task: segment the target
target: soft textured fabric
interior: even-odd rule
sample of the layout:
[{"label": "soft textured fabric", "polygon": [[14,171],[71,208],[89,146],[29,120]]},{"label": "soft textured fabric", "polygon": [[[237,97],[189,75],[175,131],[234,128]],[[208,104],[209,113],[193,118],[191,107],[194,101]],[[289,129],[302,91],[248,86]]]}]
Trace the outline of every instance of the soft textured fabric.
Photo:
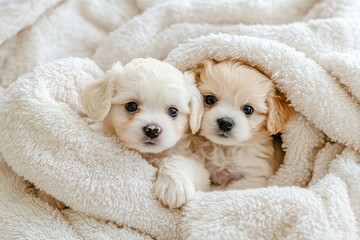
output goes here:
[{"label": "soft textured fabric", "polygon": [[[1,71],[0,108],[0,177],[1,181],[0,208],[1,237],[8,239],[25,237],[29,239],[48,238],[73,239],[303,239],[358,239],[360,235],[360,52],[360,2],[356,0],[272,0],[248,1],[236,0],[214,1],[152,1],[140,0],[136,2],[96,1],[86,5],[70,0],[47,6],[49,13],[41,15],[45,10],[45,6],[29,8],[31,15],[21,23],[9,24],[9,32],[1,35],[9,39],[0,46]],[[255,67],[270,77],[291,102],[297,113],[282,131],[283,147],[286,151],[284,163],[270,181],[268,188],[220,192],[199,193],[183,209],[172,211],[161,206],[152,191],[156,170],[137,154],[121,146],[114,139],[91,127],[94,123],[85,116],[79,103],[77,90],[80,85],[97,78],[116,60],[125,64],[133,58],[150,56],[167,61],[183,71],[190,69],[199,61],[205,58],[220,60],[231,58],[237,59]],[[65,203],[70,209],[56,210],[35,196],[33,185]],[[49,44],[54,40],[59,41],[61,34],[73,36],[66,39],[65,44]],[[60,24],[65,15],[72,26]],[[51,61],[57,58],[70,56],[90,58],[67,58]],[[23,32],[13,29],[28,26]]]},{"label": "soft textured fabric", "polygon": [[[134,1],[130,0],[124,0],[120,1],[112,0],[95,0],[91,1],[83,0],[68,0],[64,1],[56,0],[37,0],[31,1],[21,0],[17,0],[0,7],[0,77],[0,85],[7,86],[20,76],[30,71],[35,67],[40,64],[46,63],[54,59],[72,56],[83,57],[87,57],[92,55],[96,48],[109,33],[121,25],[139,12]],[[5,37],[14,33],[16,26],[18,34],[6,41],[1,41],[2,35]],[[32,15],[34,15],[32,21],[36,21],[31,26],[27,26]],[[58,3],[58,5],[50,4],[51,2]]]}]

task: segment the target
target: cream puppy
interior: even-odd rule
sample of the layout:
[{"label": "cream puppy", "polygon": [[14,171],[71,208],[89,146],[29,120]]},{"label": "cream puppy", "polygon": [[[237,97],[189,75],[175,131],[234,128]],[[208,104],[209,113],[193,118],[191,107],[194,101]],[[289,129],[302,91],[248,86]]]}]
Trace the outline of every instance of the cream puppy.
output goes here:
[{"label": "cream puppy", "polygon": [[198,88],[203,96],[204,106],[199,112],[202,116],[200,131],[193,138],[193,146],[201,161],[209,172],[212,181],[218,189],[239,189],[254,188],[266,186],[269,178],[278,169],[280,162],[274,156],[274,148],[271,135],[279,132],[288,121],[293,112],[292,108],[287,104],[283,96],[276,91],[271,80],[255,69],[235,61],[230,60],[219,62],[212,60],[204,60],[198,64],[194,71]]},{"label": "cream puppy", "polygon": [[116,135],[122,144],[137,151],[154,166],[158,168],[157,178],[154,190],[156,195],[163,204],[171,208],[177,208],[183,205],[192,197],[196,190],[206,190],[208,184],[197,183],[196,172],[202,173],[209,180],[208,173],[201,164],[193,159],[189,151],[189,139],[185,133],[188,129],[188,121],[198,121],[197,114],[202,106],[199,92],[196,88],[193,76],[189,74],[184,74],[169,64],[150,58],[145,59],[136,59],[123,66],[116,64],[99,80],[85,86],[80,93],[80,97],[83,108],[90,117],[102,122],[107,132]]}]

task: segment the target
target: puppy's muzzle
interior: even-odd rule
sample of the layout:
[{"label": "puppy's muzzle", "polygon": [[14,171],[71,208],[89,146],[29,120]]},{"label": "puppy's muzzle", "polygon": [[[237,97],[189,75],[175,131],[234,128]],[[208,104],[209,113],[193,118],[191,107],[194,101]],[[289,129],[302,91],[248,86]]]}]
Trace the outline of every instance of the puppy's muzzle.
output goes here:
[{"label": "puppy's muzzle", "polygon": [[144,132],[146,136],[152,139],[155,139],[156,138],[161,134],[162,130],[159,125],[155,124],[150,124],[146,126],[143,129]]},{"label": "puppy's muzzle", "polygon": [[235,123],[231,118],[225,117],[223,118],[221,118],[217,120],[217,121],[219,128],[225,132],[227,132],[231,130],[235,125]]}]

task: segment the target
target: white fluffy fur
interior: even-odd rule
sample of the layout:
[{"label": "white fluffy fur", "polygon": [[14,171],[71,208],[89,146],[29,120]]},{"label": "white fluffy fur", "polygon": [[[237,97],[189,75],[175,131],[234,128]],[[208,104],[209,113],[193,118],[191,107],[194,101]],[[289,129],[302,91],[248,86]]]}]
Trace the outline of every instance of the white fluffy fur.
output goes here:
[{"label": "white fluffy fur", "polygon": [[[190,98],[191,78],[187,78],[179,71],[167,63],[163,63],[154,59],[148,58],[146,59],[136,59],[127,64],[123,67],[119,63],[114,65],[99,81],[86,85],[81,92],[81,101],[84,108],[90,117],[103,122],[109,132],[118,136],[120,140],[128,147],[136,150],[142,153],[160,153],[174,146],[179,140],[187,129],[190,110]],[[157,124],[161,130],[160,134],[157,138],[151,139],[146,136],[143,129],[148,125]],[[125,105],[130,102],[135,102],[138,109],[134,112],[128,112]],[[172,107],[178,110],[178,115],[174,118],[170,117],[167,110]]]},{"label": "white fluffy fur", "polygon": [[[117,136],[122,144],[137,151],[154,166],[158,168],[157,178],[154,190],[155,194],[164,205],[174,209],[180,207],[193,197],[195,190],[208,190],[209,176],[202,166],[192,159],[186,142],[190,138],[183,136],[188,129],[188,117],[193,122],[197,123],[198,114],[200,106],[198,102],[199,93],[196,89],[194,79],[191,74],[184,74],[169,64],[150,58],[146,59],[134,59],[123,67],[120,63],[115,64],[97,81],[86,85],[81,89],[80,98],[85,111],[90,117],[102,122],[109,133]],[[143,129],[148,125],[157,126],[162,130],[157,138],[149,138]],[[130,112],[125,108],[128,102],[137,103],[137,111]],[[169,116],[168,108],[174,108],[178,110],[176,118]],[[204,183],[193,183],[199,178],[195,175],[204,173]],[[183,139],[179,147],[175,146],[182,137]]]}]

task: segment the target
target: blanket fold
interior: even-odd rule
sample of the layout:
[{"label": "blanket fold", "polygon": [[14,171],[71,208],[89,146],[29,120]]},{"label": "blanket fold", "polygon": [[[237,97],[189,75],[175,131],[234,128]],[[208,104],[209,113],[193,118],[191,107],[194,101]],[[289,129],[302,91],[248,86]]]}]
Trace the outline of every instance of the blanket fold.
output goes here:
[{"label": "blanket fold", "polygon": [[17,176],[3,160],[3,159],[0,155],[0,184],[2,191],[0,195],[0,210],[2,214],[1,218],[0,231],[2,237],[9,239],[24,239],[22,238],[35,239],[45,238],[52,239],[81,239],[71,227],[69,224],[58,211],[52,208],[37,198],[31,197],[29,183],[24,181],[21,177]]},{"label": "blanket fold", "polygon": [[[105,3],[115,9],[97,8],[96,2],[86,7],[67,0],[48,16],[40,16],[46,9],[31,12],[32,19],[19,25],[18,29],[30,24],[30,28],[19,34],[13,31],[0,36],[8,41],[0,47],[0,83],[5,90],[0,89],[0,177],[1,191],[0,197],[0,236],[7,238],[26,238],[101,239],[294,239],[358,239],[360,235],[360,85],[360,2],[355,0],[281,0],[265,1],[225,0],[212,2],[200,0],[178,2],[161,0],[155,2],[140,0],[136,2],[127,1],[116,5],[112,0]],[[152,192],[156,170],[136,153],[125,148],[93,127],[96,123],[86,117],[78,101],[78,88],[87,82],[96,80],[116,60],[124,64],[136,57],[150,57],[166,61],[183,71],[191,69],[201,59],[212,58],[220,61],[228,58],[237,59],[258,69],[274,81],[275,85],[291,102],[297,113],[282,131],[283,148],[286,152],[283,165],[270,180],[267,188],[236,191],[198,193],[183,209],[174,211],[162,207]],[[63,44],[58,52],[39,45],[41,33],[50,21],[55,21],[51,16],[63,16],[67,10],[71,10],[75,26],[90,24],[81,32],[97,37],[83,45],[85,34],[78,38],[79,42]],[[33,185],[66,204],[70,209],[57,210],[34,195]],[[39,48],[34,57],[28,47],[33,43]],[[50,60],[71,55],[90,58],[67,58]],[[118,12],[122,17],[103,17]],[[145,12],[139,14],[136,4]],[[23,48],[15,49],[20,41]]]},{"label": "blanket fold", "polygon": [[2,30],[0,34],[0,46],[7,40],[11,38],[19,32],[24,28],[34,23],[40,16],[53,7],[61,2],[61,0],[32,0],[27,2],[20,0],[10,1],[8,4],[0,4],[0,17],[1,15],[0,28]]}]

